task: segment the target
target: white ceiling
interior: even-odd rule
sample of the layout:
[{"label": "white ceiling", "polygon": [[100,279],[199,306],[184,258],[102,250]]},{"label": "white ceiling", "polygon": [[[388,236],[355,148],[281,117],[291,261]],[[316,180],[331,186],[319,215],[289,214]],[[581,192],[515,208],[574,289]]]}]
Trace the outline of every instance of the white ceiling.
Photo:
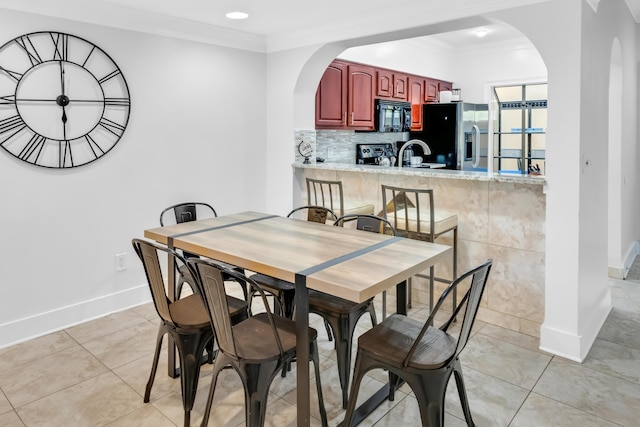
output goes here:
[{"label": "white ceiling", "polygon": [[[327,0],[313,2],[297,0],[110,0],[0,0],[1,7],[116,27],[206,41],[214,36],[226,39],[231,44],[245,45],[254,50],[271,51],[321,42],[388,33],[414,27],[421,27],[440,21],[468,19],[472,22],[459,23],[458,27],[486,27],[490,32],[482,39],[473,36],[469,30],[451,31],[434,36],[438,43],[453,47],[478,45],[522,38],[520,33],[507,26],[481,20],[474,23],[473,19],[483,13],[498,9],[540,2],[545,0],[410,0]],[[240,21],[228,20],[224,13],[238,10],[249,12],[250,18]],[[640,17],[640,0],[624,0],[638,22]],[[587,0],[595,8],[601,0]]]}]

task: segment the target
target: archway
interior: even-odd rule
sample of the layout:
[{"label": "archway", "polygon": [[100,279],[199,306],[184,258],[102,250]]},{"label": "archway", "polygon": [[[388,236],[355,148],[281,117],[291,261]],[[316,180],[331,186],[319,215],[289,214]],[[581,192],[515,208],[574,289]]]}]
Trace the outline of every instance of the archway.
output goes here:
[{"label": "archway", "polygon": [[[469,102],[488,103],[485,97],[485,84],[497,81],[517,81],[521,83],[530,80],[545,81],[547,70],[541,55],[530,41],[527,46],[517,49],[503,47],[502,52],[476,53],[466,52],[450,59],[449,67],[441,67],[445,73],[451,72],[452,76],[450,80],[466,81],[475,90],[463,90],[464,100]],[[516,304],[509,305],[506,300],[494,305],[495,309],[487,317],[494,315],[495,324],[501,324],[513,329],[536,336],[544,319],[545,268],[544,263],[544,238],[539,238],[534,243],[543,242],[542,246],[532,247],[532,242],[527,242],[526,247],[518,247],[516,251],[509,252],[508,256],[523,255],[513,263],[528,262],[531,274],[524,280],[518,280],[517,273],[508,272],[514,276],[506,279],[504,275],[500,278],[503,290],[515,283],[522,284],[518,298],[524,301],[523,295],[529,296],[527,310]],[[300,123],[309,125],[303,130],[313,134],[314,102],[315,89],[327,65],[338,55],[342,59],[393,69],[392,66],[344,56],[342,52],[351,47],[364,46],[363,50],[377,50],[370,40],[351,41],[338,45],[325,46],[311,55],[302,68],[295,89],[294,100],[296,104],[293,108],[296,132],[301,131]],[[485,247],[497,251],[499,246],[489,242],[488,233],[478,240],[468,239],[470,252],[476,249],[481,253]],[[294,180],[294,203],[301,202],[299,191],[295,186],[303,181],[303,169],[296,169],[296,180]],[[423,72],[394,68],[398,70],[448,80],[445,75],[430,75],[429,71]],[[527,206],[544,206],[544,195],[539,203],[531,204]],[[424,55],[424,51],[418,51],[414,43],[414,55]],[[515,294],[508,288],[500,297]],[[488,220],[482,223],[483,230],[488,230]],[[503,259],[502,265],[510,265],[512,261]],[[482,213],[484,219],[489,217],[488,209]],[[447,32],[444,24],[439,27],[440,31]],[[389,40],[402,40],[391,36]],[[384,47],[389,47],[390,41]],[[536,190],[542,192],[538,186]],[[315,80],[309,77],[313,75]]]}]

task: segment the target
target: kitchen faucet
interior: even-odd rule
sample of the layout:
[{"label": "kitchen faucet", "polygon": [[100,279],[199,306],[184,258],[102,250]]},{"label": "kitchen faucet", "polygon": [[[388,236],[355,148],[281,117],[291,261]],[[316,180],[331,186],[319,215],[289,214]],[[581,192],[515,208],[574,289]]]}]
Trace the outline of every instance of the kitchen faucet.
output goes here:
[{"label": "kitchen faucet", "polygon": [[422,147],[424,155],[430,155],[431,151],[427,144],[423,141],[418,139],[413,139],[404,143],[400,149],[398,155],[398,169],[402,168],[402,163],[403,155],[405,148],[413,144],[416,144]]}]

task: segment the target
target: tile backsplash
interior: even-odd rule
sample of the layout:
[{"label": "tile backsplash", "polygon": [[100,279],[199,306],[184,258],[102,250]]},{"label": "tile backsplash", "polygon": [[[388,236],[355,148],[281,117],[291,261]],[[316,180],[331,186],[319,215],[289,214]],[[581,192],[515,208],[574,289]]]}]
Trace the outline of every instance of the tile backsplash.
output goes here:
[{"label": "tile backsplash", "polygon": [[407,141],[409,138],[409,132],[399,133],[357,132],[350,130],[318,130],[296,129],[294,132],[294,150],[296,163],[301,162],[305,159],[299,153],[297,149],[298,144],[303,141],[307,141],[311,143],[314,148],[314,153],[310,160],[314,164],[316,157],[324,158],[326,162],[338,163],[355,164],[356,148],[356,144],[371,143],[394,143],[397,141]]}]

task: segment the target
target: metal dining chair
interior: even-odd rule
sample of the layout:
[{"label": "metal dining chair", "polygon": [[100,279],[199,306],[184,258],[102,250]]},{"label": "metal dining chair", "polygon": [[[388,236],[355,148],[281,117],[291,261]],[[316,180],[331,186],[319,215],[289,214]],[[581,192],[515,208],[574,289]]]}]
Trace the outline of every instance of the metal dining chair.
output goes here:
[{"label": "metal dining chair", "polygon": [[[165,208],[160,215],[160,225],[165,226],[173,223],[178,224],[193,221],[200,219],[213,218],[217,217],[217,212],[210,204],[202,202],[182,202]],[[191,287],[192,291],[197,292],[197,287],[186,266],[183,265],[178,268],[179,275],[176,281],[176,294],[180,295],[185,283]],[[182,254],[185,259],[192,257],[198,257],[197,255],[187,252],[182,251]],[[225,264],[228,268],[237,270],[240,272],[245,272],[241,268]],[[244,294],[245,300],[249,300],[245,289]]]},{"label": "metal dining chair", "polygon": [[[211,385],[201,426],[208,426],[218,375],[226,367],[232,367],[241,378],[245,393],[245,426],[258,427],[264,426],[269,389],[274,377],[288,364],[296,359],[296,324],[293,320],[272,314],[264,291],[251,279],[234,270],[227,270],[219,264],[208,260],[190,258],[187,262],[194,274],[210,318],[211,325],[215,331],[217,341],[219,348],[215,359]],[[240,282],[245,282],[250,291],[260,294],[266,311],[246,319],[232,327],[232,320],[226,301],[228,297],[224,286],[223,273]],[[309,327],[309,359],[314,363],[316,385],[322,426],[327,426],[327,417],[323,399],[319,367],[319,360],[315,329]],[[309,363],[297,359],[295,363]]]},{"label": "metal dining chair", "polygon": [[[145,389],[144,402],[148,403],[156,373],[163,339],[165,334],[169,334],[173,338],[178,350],[180,365],[180,376],[184,414],[184,426],[190,426],[190,413],[193,408],[204,350],[208,345],[208,363],[213,361],[213,331],[210,326],[209,317],[202,299],[198,293],[174,300],[167,292],[164,282],[158,254],[162,253],[173,259],[181,266],[188,268],[183,257],[175,251],[163,246],[140,239],[133,239],[132,244],[143,265],[155,308],[161,320],[159,327],[154,357],[151,372]],[[231,322],[236,323],[247,317],[247,302],[229,296],[227,303],[230,314]]]},{"label": "metal dining chair", "polygon": [[[456,383],[466,422],[469,427],[474,425],[465,388],[459,355],[467,344],[493,261],[489,260],[457,278],[442,294],[426,322],[420,322],[403,315],[395,314],[359,337],[352,387],[346,413],[342,426],[349,427],[354,423],[354,412],[361,382],[365,374],[372,369],[384,369],[389,371],[389,400],[393,400],[398,377],[409,385],[417,400],[423,427],[444,426],[444,409],[446,388],[452,374],[455,374]],[[459,303],[444,324],[439,328],[432,326],[436,315],[448,296],[459,286],[464,285],[470,286]],[[463,319],[457,339],[447,331],[461,312]]]}]

